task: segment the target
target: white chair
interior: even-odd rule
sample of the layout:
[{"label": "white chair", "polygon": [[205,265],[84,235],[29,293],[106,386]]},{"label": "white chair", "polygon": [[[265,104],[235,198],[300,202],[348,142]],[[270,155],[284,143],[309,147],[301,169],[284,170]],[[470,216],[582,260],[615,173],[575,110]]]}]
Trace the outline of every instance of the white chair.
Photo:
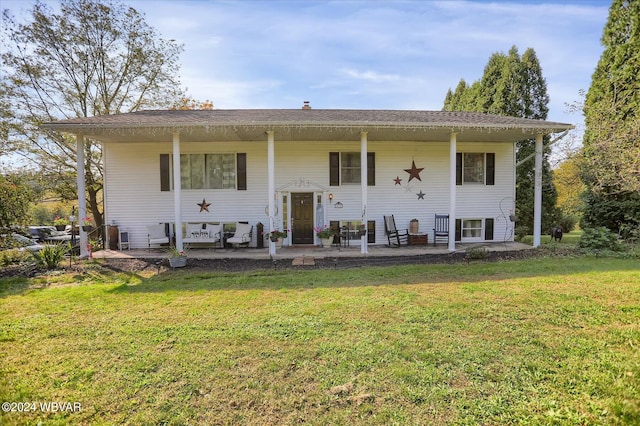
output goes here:
[{"label": "white chair", "polygon": [[148,247],[150,252],[151,245],[154,244],[160,245],[163,244],[169,244],[170,240],[165,231],[165,224],[156,224],[147,226],[148,230]]},{"label": "white chair", "polygon": [[226,240],[226,242],[235,245],[247,245],[251,242],[252,227],[253,226],[245,223],[236,223],[236,229],[234,235]]},{"label": "white chair", "polygon": [[126,246],[126,250],[130,250],[129,233],[128,231],[123,230],[119,230],[118,247],[121,252]]}]

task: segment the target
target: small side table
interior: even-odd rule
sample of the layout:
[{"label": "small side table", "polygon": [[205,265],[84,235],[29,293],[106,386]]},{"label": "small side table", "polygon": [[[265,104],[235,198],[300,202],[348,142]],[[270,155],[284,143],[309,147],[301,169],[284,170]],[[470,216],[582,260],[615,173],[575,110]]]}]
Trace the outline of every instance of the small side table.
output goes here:
[{"label": "small side table", "polygon": [[427,245],[428,243],[428,234],[424,233],[415,233],[411,234],[412,233],[408,234],[408,239],[409,245]]}]

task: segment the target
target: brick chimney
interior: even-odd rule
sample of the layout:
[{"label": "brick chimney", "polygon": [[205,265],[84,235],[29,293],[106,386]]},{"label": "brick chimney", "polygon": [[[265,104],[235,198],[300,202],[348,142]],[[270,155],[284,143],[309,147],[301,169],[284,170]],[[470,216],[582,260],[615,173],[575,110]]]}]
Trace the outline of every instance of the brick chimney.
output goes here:
[{"label": "brick chimney", "polygon": [[311,109],[310,102],[311,101],[304,101],[302,109],[305,110],[309,110]]}]

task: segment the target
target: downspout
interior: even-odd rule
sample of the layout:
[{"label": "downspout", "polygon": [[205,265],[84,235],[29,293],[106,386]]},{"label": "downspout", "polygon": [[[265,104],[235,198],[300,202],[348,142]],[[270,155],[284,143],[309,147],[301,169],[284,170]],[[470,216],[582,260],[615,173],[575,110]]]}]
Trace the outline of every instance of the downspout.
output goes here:
[{"label": "downspout", "polygon": [[174,174],[173,172],[174,196],[174,215],[175,227],[176,249],[178,252],[183,251],[182,220],[181,215],[181,185],[180,144],[180,137],[179,133],[173,133],[173,166]]},{"label": "downspout", "polygon": [[84,141],[85,141],[84,135],[80,134],[76,134],[77,175],[78,201],[78,216],[80,244],[80,257],[83,258],[89,257],[88,241],[88,237],[82,226],[82,220],[87,217],[86,202],[85,161],[84,149],[85,147]]},{"label": "downspout", "polygon": [[[361,223],[364,227],[364,230],[367,231],[368,226],[367,202],[368,198],[368,136],[368,132],[362,130],[360,134],[361,138],[361,188],[362,214]],[[368,254],[368,236],[366,231],[361,237],[361,254]]]},{"label": "downspout", "polygon": [[449,227],[448,250],[453,253],[456,249],[455,239],[456,229],[456,164],[457,142],[457,133],[450,133],[450,159],[450,174],[449,197],[450,201],[449,212]]}]

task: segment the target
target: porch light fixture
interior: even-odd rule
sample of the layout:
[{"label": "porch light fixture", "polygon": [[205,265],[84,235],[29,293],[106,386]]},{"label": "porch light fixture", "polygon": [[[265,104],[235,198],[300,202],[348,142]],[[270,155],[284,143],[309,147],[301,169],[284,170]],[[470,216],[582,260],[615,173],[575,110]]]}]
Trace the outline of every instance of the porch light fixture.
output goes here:
[{"label": "porch light fixture", "polygon": [[334,196],[331,192],[329,195],[328,193],[328,198],[331,205],[334,197]]}]

